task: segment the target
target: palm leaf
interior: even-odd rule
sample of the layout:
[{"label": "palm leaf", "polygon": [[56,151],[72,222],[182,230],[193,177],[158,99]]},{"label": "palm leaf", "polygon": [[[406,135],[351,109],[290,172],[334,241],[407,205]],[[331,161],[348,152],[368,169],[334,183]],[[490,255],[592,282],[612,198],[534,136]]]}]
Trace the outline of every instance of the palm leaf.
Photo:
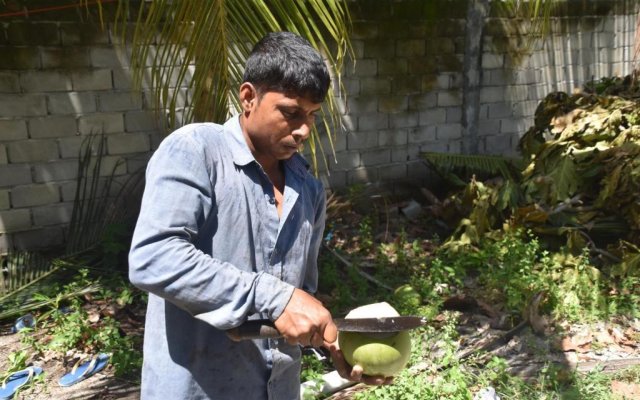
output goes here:
[{"label": "palm leaf", "polygon": [[52,268],[52,264],[36,252],[14,251],[0,256],[0,265],[2,266],[0,276],[0,303],[6,298],[44,277],[48,275]]},{"label": "palm leaf", "polygon": [[521,181],[520,168],[521,160],[494,155],[473,155],[444,153],[426,152],[421,154],[428,164],[441,174],[446,174],[454,170],[462,170],[466,172],[489,174],[498,174],[504,178],[516,182]]},{"label": "palm leaf", "polygon": [[[269,32],[283,30],[299,33],[323,54],[337,79],[334,83],[334,90],[340,94],[345,93],[340,78],[345,56],[354,54],[349,38],[350,18],[346,2],[333,0],[248,0],[156,0],[152,2],[141,2],[132,34],[132,68],[135,86],[140,87],[145,78],[154,92],[157,111],[167,111],[168,128],[195,121],[224,122],[230,114],[241,110],[236,91],[242,81],[243,67],[254,43]],[[326,131],[332,134],[342,126],[336,97],[328,96],[324,118],[333,129]],[[130,15],[129,0],[120,0],[117,15],[119,31],[126,38],[127,21]],[[313,130],[311,150],[315,165],[316,148],[321,147],[317,130]],[[180,87],[187,87],[191,103],[180,104]],[[330,138],[329,143],[333,150],[333,142]]]}]

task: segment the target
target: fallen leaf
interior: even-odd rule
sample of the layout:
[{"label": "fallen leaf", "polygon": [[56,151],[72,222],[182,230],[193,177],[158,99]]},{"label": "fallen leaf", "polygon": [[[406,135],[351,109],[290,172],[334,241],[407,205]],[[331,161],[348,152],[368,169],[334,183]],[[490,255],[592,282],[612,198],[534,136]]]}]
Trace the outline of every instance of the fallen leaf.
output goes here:
[{"label": "fallen leaf", "polygon": [[88,313],[88,321],[92,323],[95,323],[99,321],[100,319],[100,313],[91,311],[93,312]]}]

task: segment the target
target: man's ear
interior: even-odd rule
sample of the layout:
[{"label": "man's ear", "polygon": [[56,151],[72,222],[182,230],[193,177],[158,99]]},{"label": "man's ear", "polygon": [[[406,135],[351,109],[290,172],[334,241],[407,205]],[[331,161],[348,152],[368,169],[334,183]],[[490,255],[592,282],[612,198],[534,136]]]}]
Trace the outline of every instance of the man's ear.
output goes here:
[{"label": "man's ear", "polygon": [[241,84],[240,89],[239,97],[243,111],[248,112],[252,110],[254,104],[257,100],[257,92],[254,86],[251,83],[245,82]]}]

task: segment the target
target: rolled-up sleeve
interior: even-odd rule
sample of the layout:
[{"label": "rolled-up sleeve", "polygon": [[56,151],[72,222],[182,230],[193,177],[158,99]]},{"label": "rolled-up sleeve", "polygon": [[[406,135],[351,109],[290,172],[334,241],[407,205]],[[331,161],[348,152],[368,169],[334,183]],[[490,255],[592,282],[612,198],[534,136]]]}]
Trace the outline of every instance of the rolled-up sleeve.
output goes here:
[{"label": "rolled-up sleeve", "polygon": [[216,175],[215,166],[210,163],[201,143],[190,135],[174,133],[165,140],[154,154],[148,165],[146,177],[146,186],[129,256],[129,276],[132,283],[142,289],[163,298],[219,329],[227,329],[238,325],[244,321],[248,314],[261,313],[272,319],[276,319],[284,309],[294,290],[292,286],[266,273],[251,271],[217,259],[197,248],[194,243],[202,227],[216,209],[214,189]]}]

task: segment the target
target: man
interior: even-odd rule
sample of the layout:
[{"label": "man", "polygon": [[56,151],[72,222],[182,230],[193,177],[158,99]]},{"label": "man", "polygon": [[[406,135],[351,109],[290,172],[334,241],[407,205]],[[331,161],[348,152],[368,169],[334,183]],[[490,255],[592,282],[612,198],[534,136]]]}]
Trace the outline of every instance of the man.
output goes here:
[{"label": "man", "polygon": [[[210,123],[192,124],[177,130],[164,140],[149,162],[146,178],[146,187],[129,257],[131,282],[150,293],[145,331],[142,399],[299,399],[300,345],[325,346],[330,348],[337,368],[350,379],[362,380],[362,370],[349,370],[335,345],[337,331],[330,314],[311,294],[317,290],[317,258],[325,222],[325,195],[321,184],[307,171],[308,165],[297,152],[310,133],[315,115],[329,90],[330,78],[323,60],[307,41],[290,32],[271,33],[256,44],[248,60],[239,94],[243,111],[222,126]],[[256,318],[270,318],[285,339],[231,341],[224,331]],[[383,383],[382,379],[364,377],[366,383]]]}]

